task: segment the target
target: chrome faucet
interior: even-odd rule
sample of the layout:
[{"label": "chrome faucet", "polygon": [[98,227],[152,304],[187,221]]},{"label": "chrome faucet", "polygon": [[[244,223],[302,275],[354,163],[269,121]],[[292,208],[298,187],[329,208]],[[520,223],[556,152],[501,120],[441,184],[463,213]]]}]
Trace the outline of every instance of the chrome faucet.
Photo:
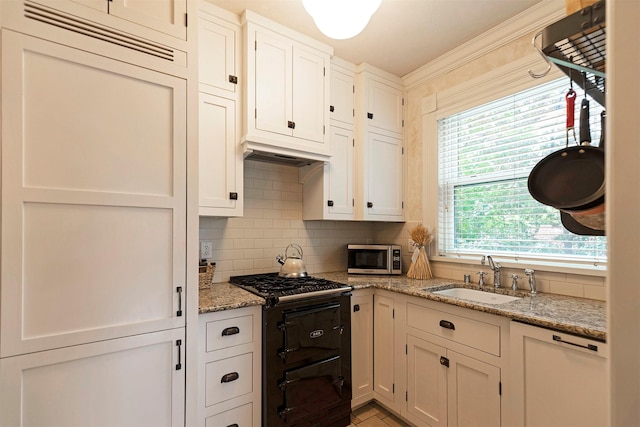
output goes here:
[{"label": "chrome faucet", "polygon": [[517,274],[513,274],[511,275],[512,281],[512,286],[511,286],[513,291],[517,291],[518,289],[518,281],[519,277]]},{"label": "chrome faucet", "polygon": [[487,274],[487,273],[483,271],[480,271],[475,273],[479,275],[479,281],[478,283],[480,287],[483,287],[485,285],[484,280],[484,275]]},{"label": "chrome faucet", "polygon": [[528,281],[530,288],[530,294],[533,295],[537,294],[535,278],[534,275],[535,271],[532,269],[525,269],[524,272],[526,273],[524,274],[528,276]]},{"label": "chrome faucet", "polygon": [[493,272],[494,276],[494,287],[496,288],[500,288],[501,286],[501,265],[498,263],[494,263],[492,258],[491,256],[487,256],[489,267]]}]

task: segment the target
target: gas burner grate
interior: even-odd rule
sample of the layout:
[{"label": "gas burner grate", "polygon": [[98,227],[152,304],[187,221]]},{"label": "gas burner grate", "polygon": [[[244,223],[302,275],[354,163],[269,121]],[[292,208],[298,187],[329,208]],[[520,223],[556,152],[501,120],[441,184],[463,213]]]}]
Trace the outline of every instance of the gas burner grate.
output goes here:
[{"label": "gas burner grate", "polygon": [[271,305],[279,300],[288,299],[295,296],[302,298],[309,296],[310,297],[321,293],[323,294],[333,291],[348,291],[352,289],[350,286],[324,279],[309,276],[298,278],[287,278],[279,277],[277,273],[260,274],[241,276],[233,276],[229,279],[231,283],[253,293],[269,300]]}]

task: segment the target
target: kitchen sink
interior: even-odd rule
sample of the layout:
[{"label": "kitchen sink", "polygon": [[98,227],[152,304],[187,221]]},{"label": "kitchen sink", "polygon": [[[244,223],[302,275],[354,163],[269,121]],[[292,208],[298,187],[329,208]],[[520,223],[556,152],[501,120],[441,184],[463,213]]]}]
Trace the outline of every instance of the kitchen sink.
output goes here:
[{"label": "kitchen sink", "polygon": [[494,304],[502,304],[522,299],[519,297],[493,293],[473,289],[461,288],[451,288],[437,291],[433,291],[434,294],[453,297],[472,301],[481,303]]}]

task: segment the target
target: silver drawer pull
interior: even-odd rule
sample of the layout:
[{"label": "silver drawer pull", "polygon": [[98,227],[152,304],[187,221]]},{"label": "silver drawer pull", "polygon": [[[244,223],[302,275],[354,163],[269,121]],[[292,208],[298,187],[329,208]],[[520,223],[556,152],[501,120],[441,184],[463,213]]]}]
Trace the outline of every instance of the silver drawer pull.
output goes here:
[{"label": "silver drawer pull", "polygon": [[593,351],[598,351],[598,347],[596,345],[590,344],[584,345],[563,340],[560,336],[556,335],[553,335],[552,337],[554,341],[563,343],[578,347],[587,349]]},{"label": "silver drawer pull", "polygon": [[226,383],[234,381],[238,379],[239,378],[239,374],[237,372],[233,372],[231,373],[230,373],[223,375],[221,379],[221,383]]}]

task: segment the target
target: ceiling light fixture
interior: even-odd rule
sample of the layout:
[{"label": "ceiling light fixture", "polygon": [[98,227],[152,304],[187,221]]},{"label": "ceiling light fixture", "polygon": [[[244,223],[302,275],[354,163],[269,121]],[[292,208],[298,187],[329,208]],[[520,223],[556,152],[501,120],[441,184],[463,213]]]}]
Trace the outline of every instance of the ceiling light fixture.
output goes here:
[{"label": "ceiling light fixture", "polygon": [[302,0],[302,3],[307,12],[312,16],[316,25],[321,32],[327,36],[334,39],[348,39],[353,37],[360,33],[367,25],[371,17],[379,7],[382,0]]}]

